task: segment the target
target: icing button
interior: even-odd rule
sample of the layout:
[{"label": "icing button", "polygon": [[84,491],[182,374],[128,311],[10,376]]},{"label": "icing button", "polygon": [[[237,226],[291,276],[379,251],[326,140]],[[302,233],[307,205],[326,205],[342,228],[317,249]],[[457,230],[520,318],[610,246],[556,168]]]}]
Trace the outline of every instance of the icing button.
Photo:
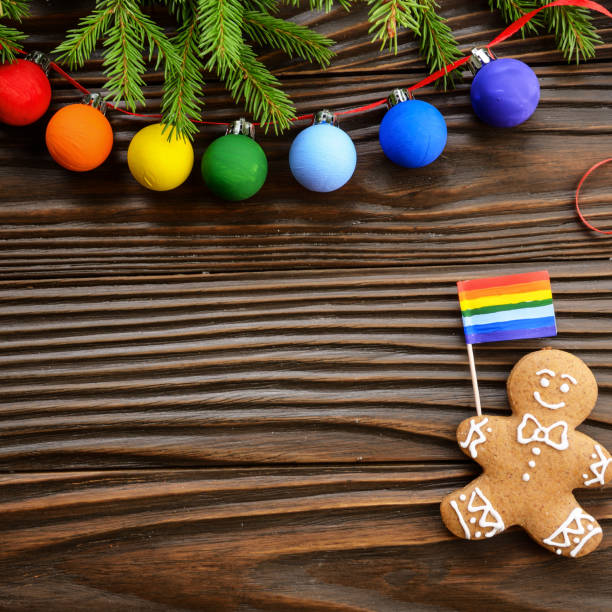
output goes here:
[{"label": "icing button", "polygon": [[537,463],[533,460],[530,460],[528,463],[528,465],[532,468],[534,468],[536,464]]},{"label": "icing button", "polygon": [[482,534],[481,533],[480,531],[479,531],[475,533],[475,537],[478,538],[480,538]]},{"label": "icing button", "polygon": [[573,540],[574,543],[578,544],[580,542],[580,538],[576,537]]},{"label": "icing button", "polygon": [[476,524],[476,519],[477,518],[474,517],[470,518],[470,523],[474,524],[475,522]]},{"label": "icing button", "polygon": [[530,480],[530,475],[528,473],[524,473],[522,477],[523,481],[527,482],[528,481]]},{"label": "icing button", "polygon": [[555,552],[556,552],[557,555],[561,555],[562,554],[562,550],[559,548],[557,548]]},{"label": "icing button", "polygon": [[588,476],[587,474],[584,474],[582,475],[585,480],[589,477]]},{"label": "icing button", "polygon": [[541,449],[539,447],[536,447],[532,448],[532,453],[535,455],[539,455],[541,453]]},{"label": "icing button", "polygon": [[463,494],[462,493],[459,497],[459,498],[461,501],[465,501],[466,500],[466,496]]}]

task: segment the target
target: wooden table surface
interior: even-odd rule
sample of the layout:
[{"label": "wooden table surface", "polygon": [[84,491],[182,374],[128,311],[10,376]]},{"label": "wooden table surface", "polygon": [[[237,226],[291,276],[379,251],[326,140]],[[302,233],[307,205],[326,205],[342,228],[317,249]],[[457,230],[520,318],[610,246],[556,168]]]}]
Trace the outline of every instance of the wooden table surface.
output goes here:
[{"label": "wooden table surface", "polygon": [[[578,493],[579,500],[601,522],[605,535],[599,550],[579,561],[552,556],[516,527],[488,542],[455,540],[440,521],[441,496],[468,482],[480,469],[460,452],[454,437],[455,426],[475,410],[454,282],[460,279],[548,268],[551,275],[559,332],[557,338],[478,345],[476,354],[485,413],[508,414],[504,383],[514,362],[531,349],[546,345],[574,351],[592,367],[601,388],[599,403],[582,429],[612,450],[612,239],[592,234],[576,220],[572,194],[582,173],[612,152],[612,23],[597,17],[604,41],[596,60],[580,66],[563,62],[550,36],[515,38],[499,46],[499,55],[520,58],[536,69],[543,90],[538,110],[526,124],[511,130],[495,130],[474,119],[469,102],[469,76],[453,93],[427,88],[418,96],[435,104],[448,120],[449,138],[443,157],[421,170],[404,170],[385,160],[377,140],[381,109],[343,119],[342,124],[357,144],[358,166],[351,183],[331,195],[308,193],[292,180],[286,157],[297,127],[284,136],[257,135],[271,162],[268,182],[254,199],[237,205],[220,202],[205,192],[197,167],[186,184],[168,194],[145,191],[131,178],[125,161],[128,142],[145,121],[109,114],[116,140],[110,159],[94,173],[75,174],[55,166],[44,148],[45,119],[27,128],[0,127],[0,314],[1,342],[0,609],[21,611],[174,610],[306,611],[497,610],[610,610],[612,600],[612,488]],[[411,34],[401,34],[398,56],[380,55],[370,42],[364,8],[347,15],[339,9],[326,16],[293,9],[299,19],[338,39],[338,57],[326,73],[274,53],[266,56],[302,112],[353,107],[385,96],[393,87],[412,84],[426,74]],[[442,9],[464,50],[489,41],[504,25],[484,0],[442,1]],[[85,10],[83,3],[37,2],[23,29],[32,35],[27,48],[50,50]],[[605,166],[585,185],[584,208],[598,224],[611,220],[612,168]],[[241,114],[212,76],[207,83],[206,112],[210,119],[231,119]],[[54,77],[52,111],[81,97],[70,85]],[[94,91],[102,85],[100,60],[92,61],[75,75]],[[161,75],[153,72],[147,77],[150,109],[158,109]],[[205,127],[195,141],[197,159],[221,130]]]}]

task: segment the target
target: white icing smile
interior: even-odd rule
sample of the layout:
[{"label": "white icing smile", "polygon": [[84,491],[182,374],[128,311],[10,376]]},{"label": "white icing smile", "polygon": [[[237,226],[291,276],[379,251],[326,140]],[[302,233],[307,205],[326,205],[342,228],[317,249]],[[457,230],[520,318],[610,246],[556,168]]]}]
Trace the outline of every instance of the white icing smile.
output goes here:
[{"label": "white icing smile", "polygon": [[541,397],[539,391],[535,391],[533,395],[536,401],[543,407],[554,410],[562,408],[566,405],[564,401],[554,404],[550,404],[544,401]]}]

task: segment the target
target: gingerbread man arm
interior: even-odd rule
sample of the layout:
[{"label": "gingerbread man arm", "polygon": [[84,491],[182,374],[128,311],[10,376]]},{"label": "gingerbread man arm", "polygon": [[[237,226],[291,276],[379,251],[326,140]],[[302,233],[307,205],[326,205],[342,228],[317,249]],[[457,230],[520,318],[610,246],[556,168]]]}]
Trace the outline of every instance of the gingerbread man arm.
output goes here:
[{"label": "gingerbread man arm", "polygon": [[575,441],[578,455],[584,460],[576,466],[576,475],[577,487],[582,488],[591,488],[604,486],[608,482],[612,481],[612,457],[605,447],[588,436],[577,431]]},{"label": "gingerbread man arm", "polygon": [[457,439],[460,447],[464,453],[482,465],[493,455],[490,451],[491,446],[490,441],[497,437],[502,426],[501,417],[483,415],[473,417],[466,419],[460,423],[457,429]]}]

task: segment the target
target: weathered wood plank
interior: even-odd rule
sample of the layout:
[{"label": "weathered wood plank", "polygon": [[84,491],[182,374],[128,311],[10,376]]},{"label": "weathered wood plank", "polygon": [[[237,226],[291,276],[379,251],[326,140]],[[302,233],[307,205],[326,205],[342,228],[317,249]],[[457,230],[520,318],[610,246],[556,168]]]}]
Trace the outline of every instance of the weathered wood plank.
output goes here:
[{"label": "weathered wood plank", "polygon": [[5,610],[103,610],[123,608],[134,610],[341,610],[346,611],[473,610],[476,599],[483,608],[494,610],[605,610],[612,596],[612,587],[603,570],[612,561],[612,489],[584,492],[581,499],[588,511],[598,517],[606,534],[599,549],[579,562],[551,555],[515,529],[484,543],[459,541],[446,531],[439,517],[438,505],[443,495],[470,480],[475,470],[455,465],[395,466],[304,468],[42,473],[3,476],[0,480],[2,546],[0,550],[0,592]]},{"label": "weathered wood plank", "polygon": [[[473,400],[454,282],[468,275],[495,275],[496,266],[469,267],[239,274],[48,281],[8,281],[0,284],[0,325],[3,331],[0,359],[3,421],[0,425],[0,460],[5,469],[27,469],[251,463],[300,463],[462,460],[453,436],[456,425],[473,411]],[[476,349],[483,404],[490,411],[506,411],[505,381],[514,362],[530,348],[548,345],[574,351],[591,365],[599,382],[600,400],[584,430],[612,447],[612,346],[609,333],[612,319],[612,268],[608,263],[587,262],[571,264],[549,264],[559,327],[558,338],[482,345]],[[526,269],[515,264],[507,272]]]}]

